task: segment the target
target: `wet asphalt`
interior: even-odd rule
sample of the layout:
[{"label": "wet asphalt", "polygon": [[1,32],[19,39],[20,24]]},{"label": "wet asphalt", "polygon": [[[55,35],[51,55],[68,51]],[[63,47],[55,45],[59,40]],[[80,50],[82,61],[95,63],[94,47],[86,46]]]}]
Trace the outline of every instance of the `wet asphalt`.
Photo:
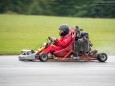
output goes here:
[{"label": "wet asphalt", "polygon": [[107,61],[103,63],[96,61],[79,61],[75,62],[71,61],[55,61],[41,62],[37,60],[38,61],[20,61],[18,60],[18,56],[0,56],[0,86],[115,86],[115,56],[109,56]]}]

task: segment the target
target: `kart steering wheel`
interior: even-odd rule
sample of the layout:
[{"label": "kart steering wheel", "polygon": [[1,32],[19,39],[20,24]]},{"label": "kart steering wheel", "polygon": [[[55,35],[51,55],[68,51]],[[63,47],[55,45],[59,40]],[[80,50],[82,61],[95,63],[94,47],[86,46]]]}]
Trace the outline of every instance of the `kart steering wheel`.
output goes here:
[{"label": "kart steering wheel", "polygon": [[53,42],[51,37],[48,37],[48,38],[52,44],[52,42]]}]

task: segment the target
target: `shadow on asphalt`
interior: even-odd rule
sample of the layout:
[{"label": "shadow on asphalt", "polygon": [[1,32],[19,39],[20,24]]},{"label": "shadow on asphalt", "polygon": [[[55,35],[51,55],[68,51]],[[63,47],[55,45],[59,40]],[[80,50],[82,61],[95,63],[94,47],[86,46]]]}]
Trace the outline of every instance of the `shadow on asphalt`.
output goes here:
[{"label": "shadow on asphalt", "polygon": [[[84,63],[88,63],[92,62],[97,63],[108,63],[106,62],[100,62],[96,60],[49,60],[46,62],[42,62],[39,60],[21,60],[21,62],[39,62],[44,63],[57,62],[55,63],[59,62],[63,62],[67,63],[65,62],[71,63],[71,62]],[[19,61],[20,61],[20,60],[19,59]]]}]

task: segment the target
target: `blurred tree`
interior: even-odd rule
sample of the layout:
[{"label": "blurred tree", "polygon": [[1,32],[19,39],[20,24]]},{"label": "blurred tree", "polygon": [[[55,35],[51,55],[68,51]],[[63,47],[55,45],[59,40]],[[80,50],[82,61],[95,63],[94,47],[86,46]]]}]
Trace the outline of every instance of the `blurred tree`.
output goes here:
[{"label": "blurred tree", "polygon": [[0,0],[0,13],[4,13],[8,11],[17,12],[15,13],[24,14],[41,15],[51,15],[62,16],[66,16],[83,17],[104,17],[111,18],[115,17],[115,0]]},{"label": "blurred tree", "polygon": [[34,15],[38,14],[43,15],[51,15],[52,13],[50,9],[51,9],[50,2],[52,0],[33,0],[32,4],[30,6],[28,13],[30,14],[34,14]]}]

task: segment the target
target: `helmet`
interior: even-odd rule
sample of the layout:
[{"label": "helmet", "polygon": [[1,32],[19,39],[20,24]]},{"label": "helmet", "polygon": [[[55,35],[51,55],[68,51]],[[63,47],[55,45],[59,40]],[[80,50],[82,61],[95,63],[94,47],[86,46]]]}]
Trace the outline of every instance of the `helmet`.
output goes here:
[{"label": "helmet", "polygon": [[68,25],[64,24],[60,26],[59,29],[60,30],[61,30],[59,34],[60,36],[64,36],[68,34],[69,33],[69,29]]}]

